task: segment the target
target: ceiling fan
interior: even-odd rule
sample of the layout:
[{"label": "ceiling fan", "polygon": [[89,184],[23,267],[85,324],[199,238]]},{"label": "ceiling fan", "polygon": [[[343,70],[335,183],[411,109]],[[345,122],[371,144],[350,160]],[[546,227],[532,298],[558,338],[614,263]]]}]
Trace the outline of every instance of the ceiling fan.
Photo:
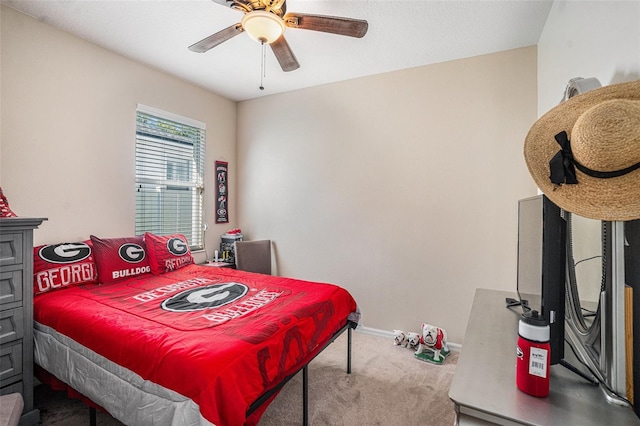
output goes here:
[{"label": "ceiling fan", "polygon": [[286,72],[296,70],[300,65],[283,35],[286,27],[324,32],[359,38],[363,37],[368,29],[368,22],[364,20],[330,16],[298,13],[286,13],[286,0],[212,0],[217,3],[245,13],[241,21],[205,38],[189,47],[191,51],[201,53],[209,50],[245,31],[255,40],[263,44],[269,44],[281,67]]}]

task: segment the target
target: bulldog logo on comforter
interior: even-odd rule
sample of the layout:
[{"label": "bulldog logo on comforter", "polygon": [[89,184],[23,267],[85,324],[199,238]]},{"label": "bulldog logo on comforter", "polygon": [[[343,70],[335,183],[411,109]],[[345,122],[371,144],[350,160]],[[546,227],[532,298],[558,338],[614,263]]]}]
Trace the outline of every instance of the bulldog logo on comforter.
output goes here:
[{"label": "bulldog logo on comforter", "polygon": [[120,286],[103,286],[90,288],[89,292],[101,297],[100,303],[124,310],[139,317],[181,330],[193,330],[214,327],[235,319],[251,314],[291,293],[291,289],[273,285],[265,285],[251,279],[223,281],[220,276],[216,276],[216,268],[205,267],[205,272],[210,272],[214,275],[210,278],[201,273],[193,274],[186,272],[175,271],[171,277],[167,274],[157,275],[147,275],[130,279]]},{"label": "bulldog logo on comforter", "polygon": [[220,307],[231,303],[241,298],[247,293],[248,289],[246,285],[235,282],[227,282],[229,283],[215,284],[204,287],[186,290],[169,298],[162,302],[161,307],[166,310],[176,312],[186,312]]}]

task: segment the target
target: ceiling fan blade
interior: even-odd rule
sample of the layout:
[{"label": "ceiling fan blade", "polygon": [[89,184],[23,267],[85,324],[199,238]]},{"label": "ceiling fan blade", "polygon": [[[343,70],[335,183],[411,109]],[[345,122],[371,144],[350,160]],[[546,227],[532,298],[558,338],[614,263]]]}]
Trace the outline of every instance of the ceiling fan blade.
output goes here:
[{"label": "ceiling fan blade", "polygon": [[192,45],[187,48],[191,51],[199,53],[203,53],[241,33],[244,31],[241,24],[237,23],[210,36]]},{"label": "ceiling fan blade", "polygon": [[294,54],[283,35],[274,42],[270,44],[272,50],[281,66],[282,70],[286,72],[292,71],[298,69],[300,66]]},{"label": "ceiling fan blade", "polygon": [[225,6],[229,7],[233,1],[234,0],[211,0],[214,2],[223,6]]},{"label": "ceiling fan blade", "polygon": [[353,19],[349,18],[307,14],[299,13],[289,13],[283,17],[287,27],[318,31],[359,38],[362,38],[366,33],[368,29],[368,22],[364,20]]}]

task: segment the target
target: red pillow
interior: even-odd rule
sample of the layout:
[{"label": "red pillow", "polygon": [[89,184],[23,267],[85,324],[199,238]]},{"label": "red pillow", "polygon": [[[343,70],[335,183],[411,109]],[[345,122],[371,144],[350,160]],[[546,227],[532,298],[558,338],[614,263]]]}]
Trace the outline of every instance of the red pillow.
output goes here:
[{"label": "red pillow", "polygon": [[104,239],[91,235],[90,237],[93,244],[95,259],[98,271],[98,278],[100,283],[107,284],[126,278],[143,274],[150,272],[149,264],[144,242],[142,237],[131,237]]},{"label": "red pillow", "polygon": [[87,283],[97,283],[97,272],[90,240],[82,242],[63,243],[52,245],[41,245],[33,248],[33,262],[34,275],[33,279],[34,295],[40,294],[52,290]]},{"label": "red pillow", "polygon": [[7,199],[3,193],[1,186],[0,189],[0,217],[17,217],[17,215],[12,211],[10,207]]},{"label": "red pillow", "polygon": [[175,234],[164,236],[156,235],[148,232],[144,234],[144,239],[149,257],[149,262],[152,274],[160,274],[176,270],[194,262],[186,237],[181,234]]}]

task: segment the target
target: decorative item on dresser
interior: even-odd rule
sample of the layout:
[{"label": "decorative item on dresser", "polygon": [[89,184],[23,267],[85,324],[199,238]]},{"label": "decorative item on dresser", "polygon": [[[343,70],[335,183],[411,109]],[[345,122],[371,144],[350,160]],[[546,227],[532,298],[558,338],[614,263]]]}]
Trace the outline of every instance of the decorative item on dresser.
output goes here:
[{"label": "decorative item on dresser", "polygon": [[20,425],[36,425],[40,423],[40,412],[34,407],[33,392],[33,230],[43,222],[46,218],[4,217],[0,220],[0,358],[3,367],[0,373],[0,395],[21,392],[24,402],[24,409]]}]

